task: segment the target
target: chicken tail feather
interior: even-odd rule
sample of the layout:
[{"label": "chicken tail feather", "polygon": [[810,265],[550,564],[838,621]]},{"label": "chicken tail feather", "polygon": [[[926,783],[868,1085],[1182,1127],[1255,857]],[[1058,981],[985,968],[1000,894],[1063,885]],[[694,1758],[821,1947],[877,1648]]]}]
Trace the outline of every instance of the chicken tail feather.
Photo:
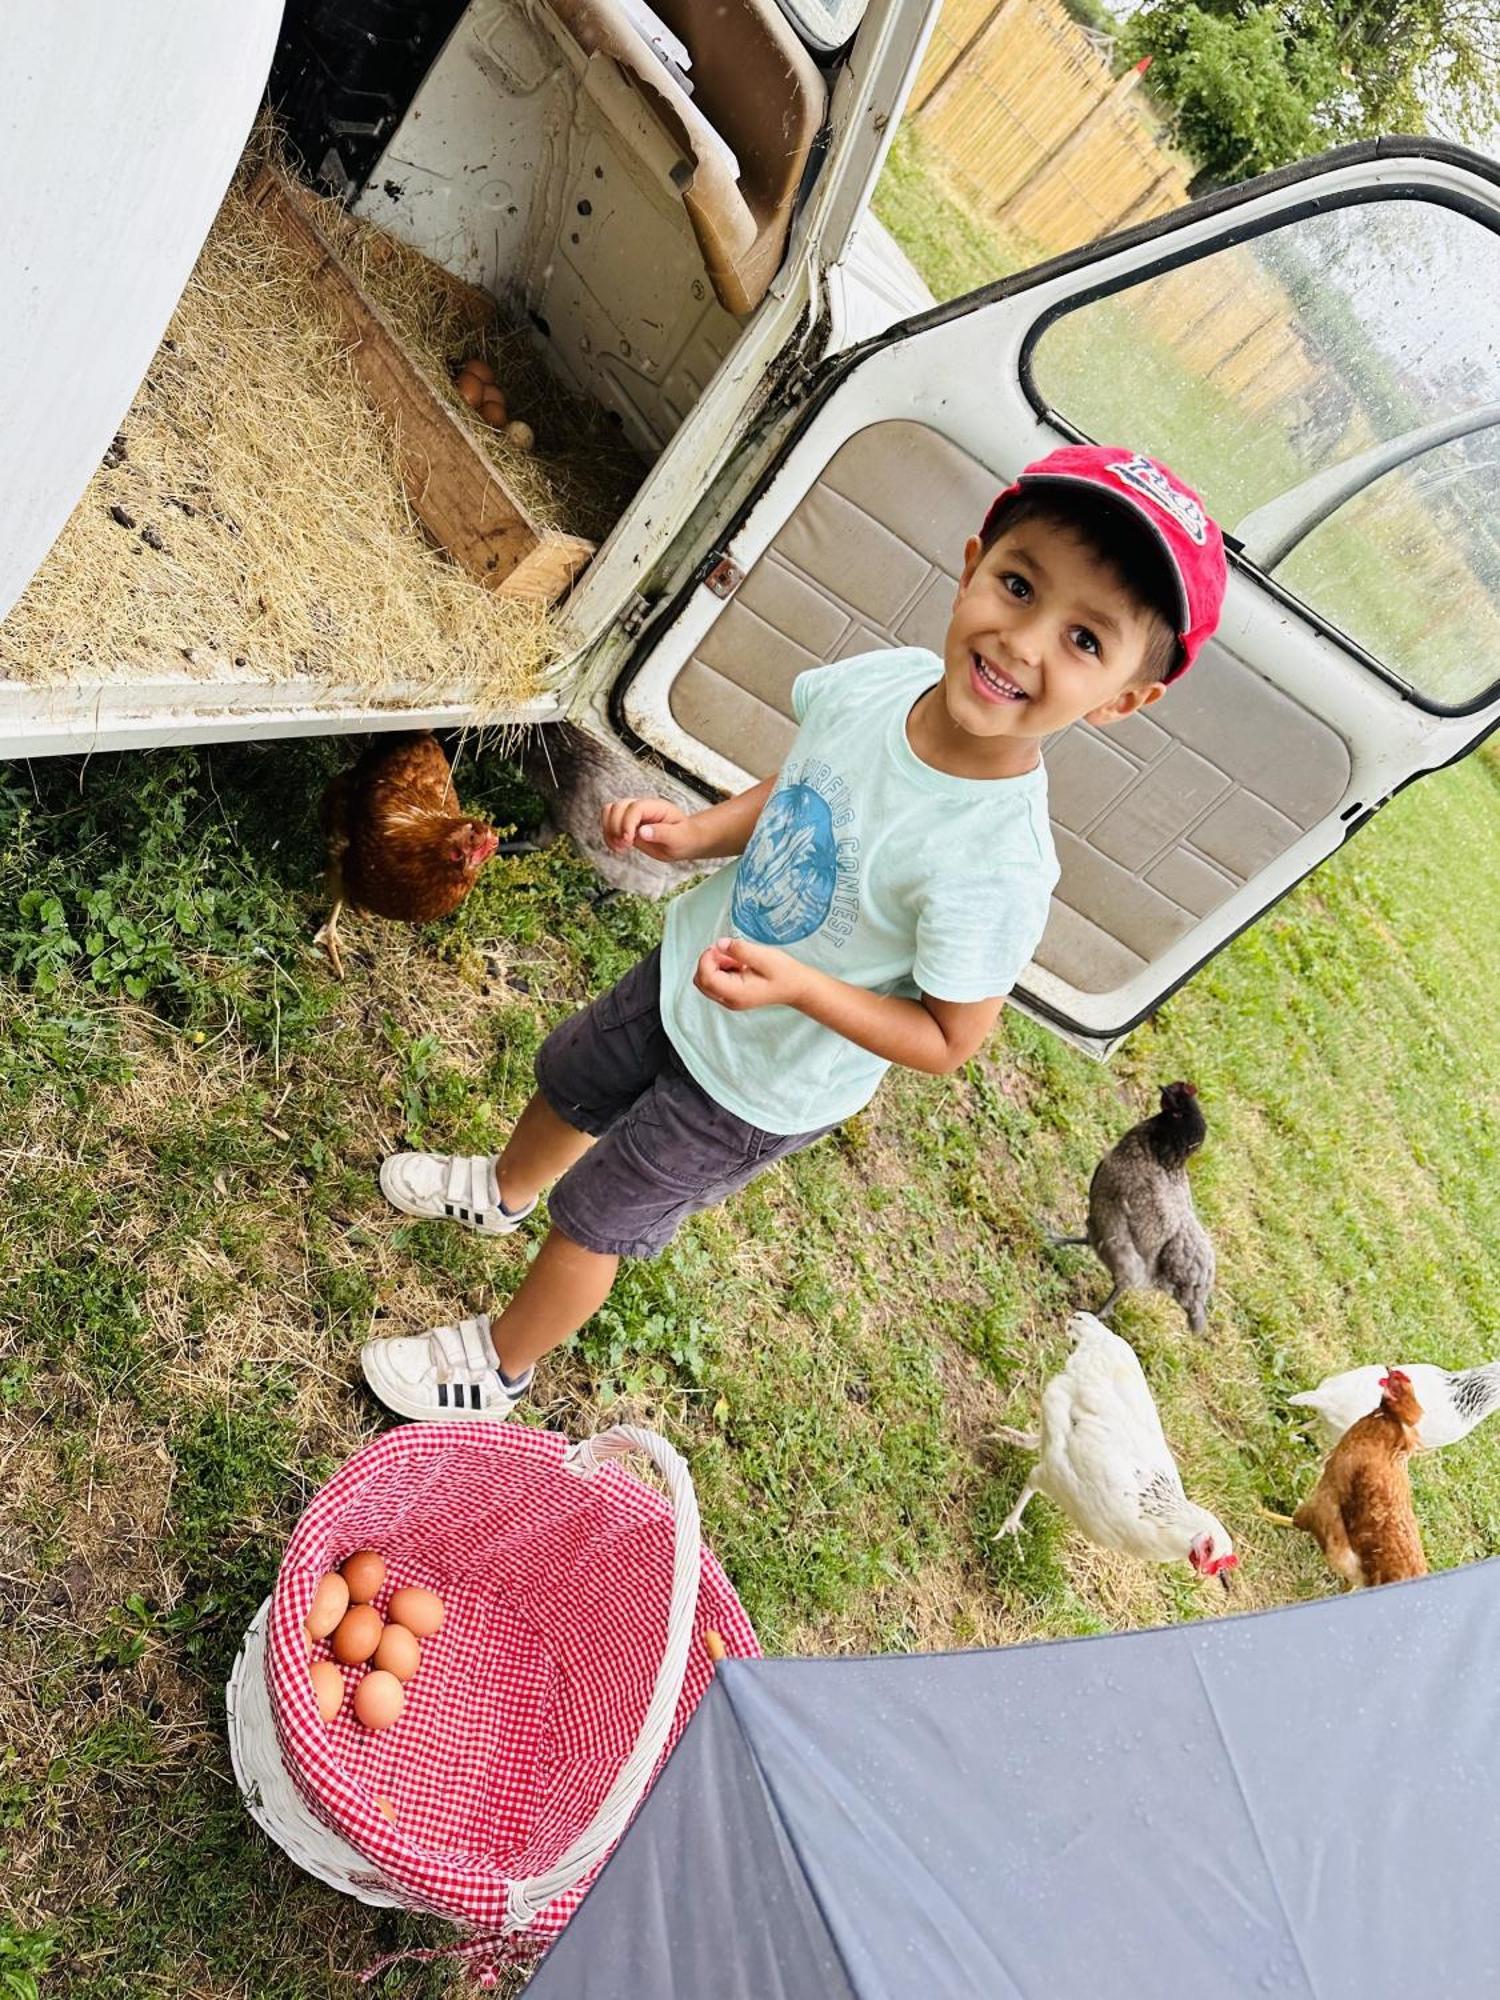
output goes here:
[{"label": "chicken tail feather", "polygon": [[1052,1247],[1072,1247],[1077,1246],[1086,1247],[1090,1241],[1087,1235],[1067,1234],[1059,1232],[1050,1225],[1044,1222],[1041,1226],[1045,1241]]}]

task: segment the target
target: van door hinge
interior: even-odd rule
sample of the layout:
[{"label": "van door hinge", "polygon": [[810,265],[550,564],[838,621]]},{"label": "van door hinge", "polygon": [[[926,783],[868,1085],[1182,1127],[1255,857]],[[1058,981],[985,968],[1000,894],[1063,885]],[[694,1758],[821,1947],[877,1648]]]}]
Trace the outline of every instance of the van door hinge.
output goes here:
[{"label": "van door hinge", "polygon": [[652,609],[651,602],[641,592],[635,592],[627,600],[623,608],[620,619],[621,630],[627,636],[636,636],[643,630]]},{"label": "van door hinge", "polygon": [[790,393],[797,402],[804,401],[811,395],[822,379],[824,371],[822,361],[804,359],[799,362],[793,376]]},{"label": "van door hinge", "polygon": [[711,565],[704,580],[708,588],[721,599],[730,599],[744,580],[744,572],[733,559],[717,552],[710,559]]}]

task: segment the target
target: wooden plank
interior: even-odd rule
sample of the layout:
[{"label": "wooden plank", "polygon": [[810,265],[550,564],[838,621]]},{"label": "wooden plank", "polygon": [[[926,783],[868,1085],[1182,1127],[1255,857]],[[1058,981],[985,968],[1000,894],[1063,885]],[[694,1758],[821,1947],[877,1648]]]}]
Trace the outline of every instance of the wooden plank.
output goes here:
[{"label": "wooden plank", "polygon": [[500,597],[536,600],[544,604],[555,602],[573,583],[595,553],[595,544],[585,539],[557,534],[547,534],[542,537],[535,548],[517,564],[503,580],[493,586]]},{"label": "wooden plank", "polygon": [[971,72],[981,76],[989,60],[985,50],[1002,38],[1021,0],[997,0],[995,4],[959,47],[926,94],[917,110],[926,117],[935,116],[946,100],[962,89]]},{"label": "wooden plank", "polygon": [[336,314],[349,343],[348,358],[357,380],[393,427],[402,481],[412,506],[433,542],[477,580],[511,595],[551,601],[570,585],[594,551],[591,542],[540,531],[504,484],[497,470],[412,360],[390,326],[319,229],[303,196],[269,165],[257,175],[250,196],[287,243],[306,257],[314,283]]}]

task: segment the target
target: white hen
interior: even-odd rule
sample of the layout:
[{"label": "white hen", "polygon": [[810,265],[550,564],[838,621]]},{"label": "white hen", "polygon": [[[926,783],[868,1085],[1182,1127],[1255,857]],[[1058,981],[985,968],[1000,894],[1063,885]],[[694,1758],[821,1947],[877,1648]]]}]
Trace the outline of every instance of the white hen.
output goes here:
[{"label": "white hen", "polygon": [[[1435,1450],[1459,1441],[1500,1406],[1500,1361],[1461,1371],[1449,1371],[1430,1364],[1400,1364],[1400,1371],[1408,1377],[1423,1413],[1417,1429],[1418,1450]],[[1310,1409],[1320,1444],[1331,1449],[1354,1423],[1380,1406],[1382,1398],[1381,1382],[1391,1371],[1379,1364],[1359,1367],[1326,1378],[1316,1389],[1289,1397],[1290,1404]]]},{"label": "white hen", "polygon": [[1052,1500],[1090,1541],[1151,1563],[1186,1560],[1202,1575],[1218,1575],[1225,1588],[1237,1560],[1230,1537],[1216,1517],[1187,1498],[1139,1360],[1130,1345],[1090,1313],[1076,1313],[1068,1324],[1075,1343],[1065,1368],[1049,1382],[1042,1396],[1040,1434],[1002,1431],[1002,1439],[1039,1453],[1019,1497],[998,1534],[1019,1533],[1025,1508],[1036,1492]]}]

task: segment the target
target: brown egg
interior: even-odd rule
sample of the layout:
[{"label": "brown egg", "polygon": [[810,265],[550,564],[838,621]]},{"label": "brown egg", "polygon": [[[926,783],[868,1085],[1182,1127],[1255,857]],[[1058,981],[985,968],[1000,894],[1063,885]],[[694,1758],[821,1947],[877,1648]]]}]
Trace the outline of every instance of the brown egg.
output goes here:
[{"label": "brown egg", "polygon": [[381,1638],[383,1623],[378,1612],[370,1605],[357,1605],[350,1608],[333,1633],[332,1648],[335,1659],[346,1665],[358,1664],[368,1660],[376,1650]]},{"label": "brown egg", "polygon": [[369,1603],[377,1596],[384,1583],[386,1571],[383,1559],[376,1551],[367,1549],[356,1552],[341,1565],[341,1573],[347,1583],[351,1602],[358,1604]]},{"label": "brown egg", "polygon": [[504,428],[508,415],[507,406],[502,392],[498,388],[487,387],[480,408],[480,416],[494,428]]},{"label": "brown egg", "polygon": [[349,1588],[342,1576],[335,1572],[323,1577],[315,1590],[306,1622],[306,1631],[313,1640],[326,1639],[347,1611],[350,1599]]},{"label": "brown egg", "polygon": [[429,1638],[441,1629],[444,1613],[442,1601],[435,1592],[421,1587],[405,1587],[394,1593],[389,1606],[389,1616],[392,1623],[401,1625],[420,1639]]},{"label": "brown egg", "polygon": [[521,420],[515,420],[506,424],[504,433],[508,441],[517,449],[524,452],[532,452],[535,442],[534,433],[530,425]]},{"label": "brown egg", "polygon": [[466,370],[457,377],[455,386],[463,400],[472,408],[479,409],[484,397],[488,385]]},{"label": "brown egg", "polygon": [[484,384],[494,384],[497,378],[491,365],[481,357],[468,358],[462,365],[462,372],[471,375]]},{"label": "brown egg", "polygon": [[405,1704],[405,1691],[395,1675],[385,1671],[371,1671],[360,1680],[355,1690],[353,1701],[355,1715],[365,1728],[375,1731],[389,1727],[399,1719]]},{"label": "brown egg", "polygon": [[411,1679],[419,1669],[421,1657],[419,1644],[412,1631],[397,1623],[389,1623],[385,1628],[373,1658],[373,1667],[393,1673],[403,1683]]},{"label": "brown egg", "polygon": [[331,1723],[337,1716],[343,1703],[345,1688],[344,1680],[338,1666],[332,1660],[323,1660],[312,1665],[309,1671],[315,1698],[320,1715],[325,1724]]}]

